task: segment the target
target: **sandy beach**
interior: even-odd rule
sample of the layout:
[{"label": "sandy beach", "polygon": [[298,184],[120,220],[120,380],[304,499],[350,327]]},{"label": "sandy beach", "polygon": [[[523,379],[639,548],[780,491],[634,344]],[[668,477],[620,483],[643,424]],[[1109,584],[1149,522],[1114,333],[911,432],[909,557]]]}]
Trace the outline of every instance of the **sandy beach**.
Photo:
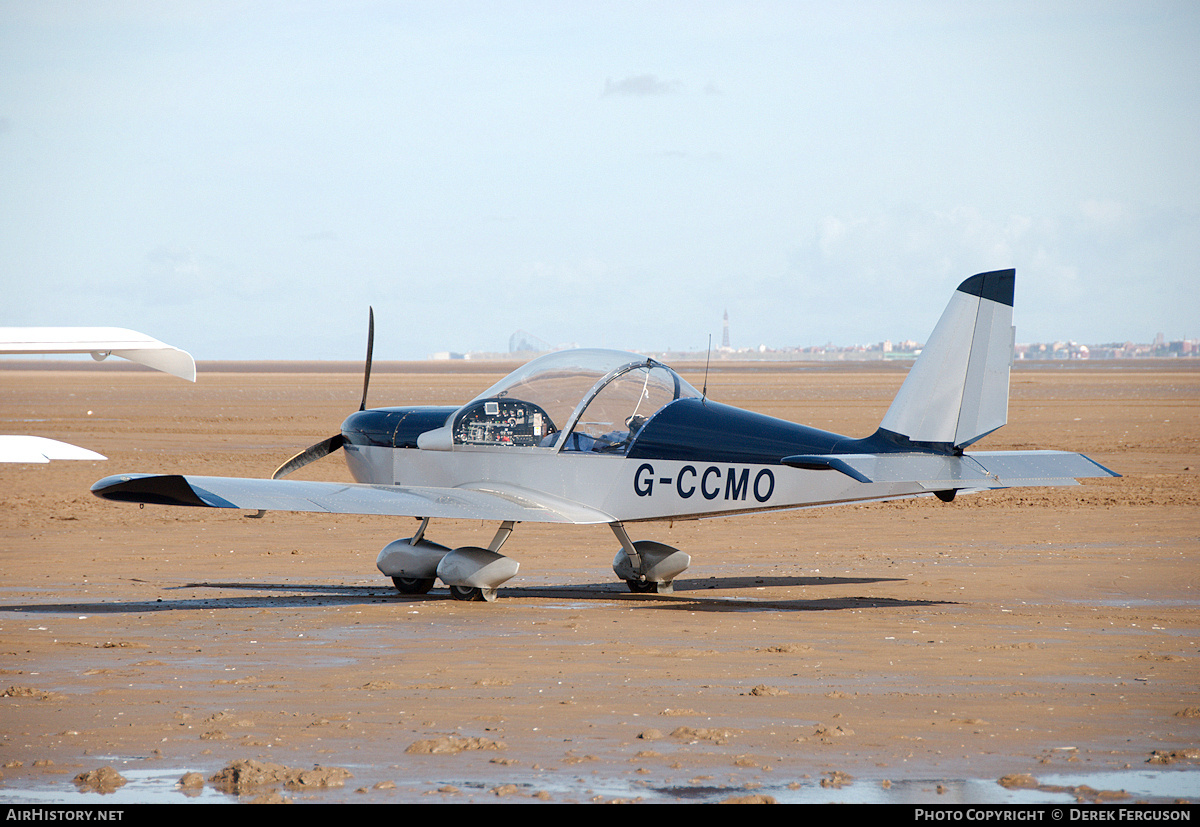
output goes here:
[{"label": "sandy beach", "polygon": [[[78,363],[69,370],[0,366],[0,430],[61,439],[103,453],[108,461],[0,466],[0,802],[230,801],[371,802],[844,801],[848,802],[1195,801],[1200,786],[1200,360],[1151,362],[1017,365],[1012,375],[1009,423],[976,448],[1077,450],[1124,475],[1071,487],[979,493],[943,503],[934,498],[639,526],[637,536],[683,548],[694,561],[670,595],[632,595],[609,568],[618,546],[608,528],[520,525],[503,550],[522,566],[494,603],[453,602],[440,584],[428,596],[400,596],[374,566],[379,549],[417,526],[407,519],[172,508],[100,501],[87,490],[99,478],[124,471],[266,477],[292,453],[335,432],[362,395],[361,375],[320,365],[201,367],[195,386],[158,373]],[[905,374],[902,366],[717,364],[707,382],[713,399],[842,433],[863,437],[873,431]],[[509,365],[377,365],[369,404],[461,404],[504,374]],[[429,537],[448,546],[486,544],[496,526],[449,521],[433,524]],[[351,479],[336,455],[302,470],[303,479]],[[703,364],[681,370],[699,388]]]}]

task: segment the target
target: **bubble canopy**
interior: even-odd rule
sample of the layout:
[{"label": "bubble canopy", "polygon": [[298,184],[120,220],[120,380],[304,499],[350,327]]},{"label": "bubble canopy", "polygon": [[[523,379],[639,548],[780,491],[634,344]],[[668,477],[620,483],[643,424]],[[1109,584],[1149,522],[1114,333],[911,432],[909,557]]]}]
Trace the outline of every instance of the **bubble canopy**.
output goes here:
[{"label": "bubble canopy", "polygon": [[560,450],[623,455],[647,421],[665,406],[681,398],[701,398],[701,394],[668,366],[645,356],[630,352],[598,349],[578,349],[551,353],[533,360],[502,379],[453,414],[450,422],[455,444],[553,448]]}]

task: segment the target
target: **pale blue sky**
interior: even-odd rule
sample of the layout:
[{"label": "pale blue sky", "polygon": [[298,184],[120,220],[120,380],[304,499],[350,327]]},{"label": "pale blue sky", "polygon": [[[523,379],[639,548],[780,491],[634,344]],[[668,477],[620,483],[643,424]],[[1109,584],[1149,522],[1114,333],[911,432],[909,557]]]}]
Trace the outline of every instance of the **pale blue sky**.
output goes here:
[{"label": "pale blue sky", "polygon": [[0,0],[0,325],[99,325],[137,328],[205,359],[362,358],[368,304],[376,307],[376,359],[423,358],[434,351],[502,350],[518,328],[551,342],[650,350],[705,347],[729,309],[734,346],[838,344],[926,338],[957,282],[978,271],[1017,267],[1017,340],[1139,341],[1200,335],[1200,5],[1195,2],[561,2],[69,2]]}]

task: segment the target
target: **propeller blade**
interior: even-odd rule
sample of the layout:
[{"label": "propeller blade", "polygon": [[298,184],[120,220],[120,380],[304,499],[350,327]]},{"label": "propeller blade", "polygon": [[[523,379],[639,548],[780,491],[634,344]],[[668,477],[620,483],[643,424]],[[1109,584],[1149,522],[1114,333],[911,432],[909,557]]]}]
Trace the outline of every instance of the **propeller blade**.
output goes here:
[{"label": "propeller blade", "polygon": [[373,307],[369,307],[369,323],[367,349],[366,359],[364,373],[364,383],[362,399],[360,406],[360,411],[366,410],[367,393],[369,384],[372,362],[373,346],[374,324]]},{"label": "propeller blade", "polygon": [[340,433],[315,444],[296,454],[281,465],[272,475],[272,479],[278,479],[292,473],[302,467],[326,456],[341,448],[344,442],[344,438]]},{"label": "propeller blade", "polygon": [[[272,479],[282,478],[309,464],[325,457],[342,447],[345,439],[340,433],[313,445],[296,454],[279,466],[272,475]],[[373,306],[369,310],[368,340],[364,376],[363,394],[359,411],[366,410],[366,404],[373,354],[374,321]]]}]

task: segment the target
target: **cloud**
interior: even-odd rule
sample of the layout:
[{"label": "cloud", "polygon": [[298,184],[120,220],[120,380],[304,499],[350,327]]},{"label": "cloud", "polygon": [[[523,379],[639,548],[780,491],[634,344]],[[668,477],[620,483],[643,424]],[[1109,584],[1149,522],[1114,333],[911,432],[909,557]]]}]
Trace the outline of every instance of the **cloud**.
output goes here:
[{"label": "cloud", "polygon": [[660,80],[656,75],[644,74],[615,81],[610,78],[606,79],[603,97],[614,96],[659,96],[676,94],[682,90],[683,84],[679,81],[668,81]]}]

